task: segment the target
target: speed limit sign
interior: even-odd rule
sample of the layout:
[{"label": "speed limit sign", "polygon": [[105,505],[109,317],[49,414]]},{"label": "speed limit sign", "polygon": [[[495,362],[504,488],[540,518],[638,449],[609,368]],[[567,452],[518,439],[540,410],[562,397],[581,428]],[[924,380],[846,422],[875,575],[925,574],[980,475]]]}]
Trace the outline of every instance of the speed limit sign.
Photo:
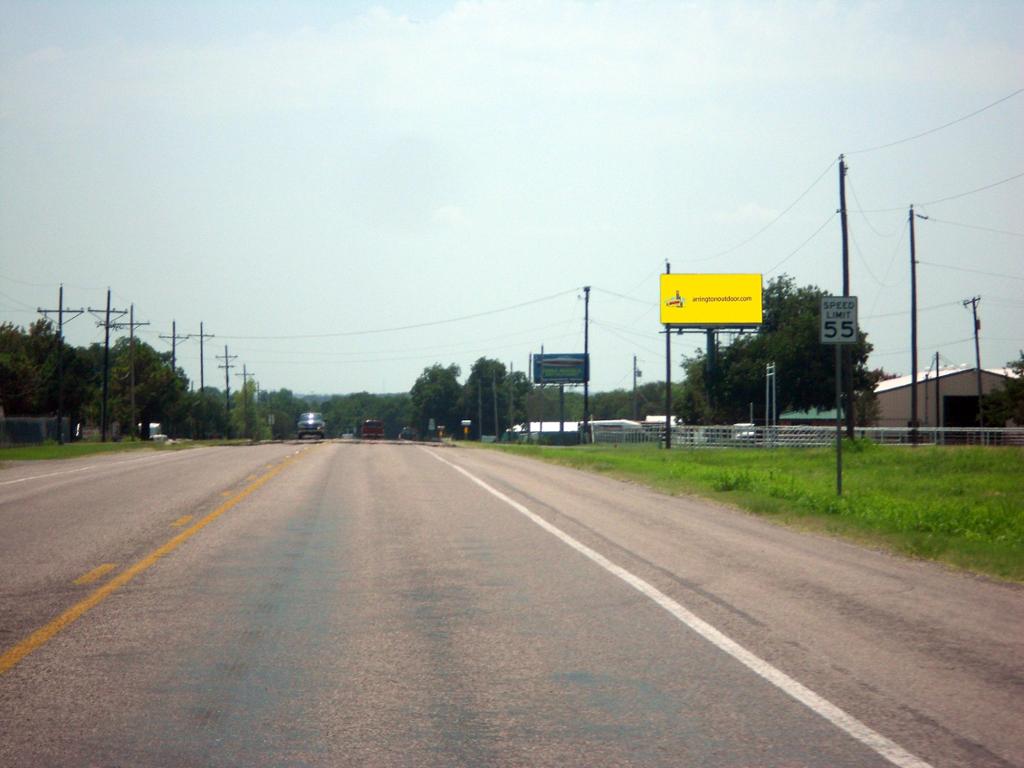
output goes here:
[{"label": "speed limit sign", "polygon": [[830,296],[821,298],[820,329],[820,341],[824,344],[848,344],[855,343],[858,338],[857,297]]}]

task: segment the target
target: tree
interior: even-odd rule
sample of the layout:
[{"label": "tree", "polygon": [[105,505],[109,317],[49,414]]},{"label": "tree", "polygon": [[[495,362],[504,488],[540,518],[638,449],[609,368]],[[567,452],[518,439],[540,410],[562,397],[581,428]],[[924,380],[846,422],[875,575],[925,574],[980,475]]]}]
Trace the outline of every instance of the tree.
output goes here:
[{"label": "tree", "polygon": [[[833,408],[835,399],[835,349],[831,346],[821,344],[819,338],[820,298],[828,294],[813,286],[797,287],[792,278],[783,275],[770,282],[764,292],[764,321],[759,333],[742,335],[726,348],[717,350],[715,364],[708,370],[706,353],[701,352],[683,362],[686,376],[683,395],[676,403],[675,412],[691,423],[725,423],[745,421],[749,418],[749,403],[764,403],[765,369],[769,361],[776,364],[776,389],[780,410],[820,408]],[[865,364],[871,348],[862,332],[858,342],[851,347],[855,392],[862,392],[873,387]]]},{"label": "tree", "polygon": [[[295,397],[291,390],[284,389],[260,392],[261,412],[267,417],[272,417],[271,436],[275,439],[287,439],[295,436],[295,429],[297,420],[301,412],[309,409],[306,402]],[[334,426],[328,420],[328,430]]]},{"label": "tree", "polygon": [[[463,387],[460,408],[463,419],[470,419],[473,423],[473,434],[479,439],[481,435],[500,435],[503,423],[507,424],[507,389],[503,386],[507,371],[506,366],[498,360],[481,357],[474,363]],[[495,399],[497,403],[497,426],[495,422]]]},{"label": "tree", "polygon": [[[47,415],[56,413],[59,400],[57,369],[58,355],[57,335],[51,320],[39,319],[26,331],[9,323],[0,324],[0,408],[7,415]],[[63,344],[61,357],[63,364],[63,411],[73,425],[83,418],[83,413],[99,387],[99,375],[87,350]]]},{"label": "tree", "polygon": [[1019,359],[1007,362],[1007,366],[1016,374],[1016,378],[1012,377],[1007,379],[1003,387],[994,391],[983,397],[982,404],[982,410],[986,426],[1004,426],[1010,421],[1019,426],[1024,426],[1024,351],[1021,351]]},{"label": "tree", "polygon": [[[633,419],[633,390],[617,389],[607,392],[601,392],[591,395],[591,404],[592,418],[597,420],[612,419]],[[637,408],[637,419],[642,421],[649,415],[664,414],[665,394],[664,382],[645,382],[637,388],[636,394]]]},{"label": "tree", "polygon": [[[544,386],[535,386],[530,390],[528,398],[529,415],[531,420],[541,422],[548,422],[559,421],[561,414],[561,398],[558,385],[548,385]],[[564,394],[565,421],[581,421],[583,417],[583,400],[582,393],[567,387]]]},{"label": "tree", "polygon": [[43,415],[55,409],[55,398],[52,409],[48,393],[48,382],[55,379],[56,337],[49,320],[41,319],[32,324],[27,332],[11,323],[0,324],[0,394],[5,415]]},{"label": "tree", "polygon": [[207,387],[203,390],[191,393],[187,400],[187,407],[192,436],[198,439],[208,439],[218,437],[226,437],[228,433],[228,426],[227,415],[225,411],[225,399],[222,392],[212,387]]},{"label": "tree", "polygon": [[436,426],[445,428],[445,432],[450,435],[458,434],[460,426],[460,397],[463,391],[457,380],[461,372],[459,366],[452,364],[446,367],[438,363],[426,368],[417,379],[410,392],[411,410],[414,421],[421,434],[428,434],[429,419],[434,419]]},{"label": "tree", "polygon": [[134,383],[135,418],[141,426],[140,437],[148,437],[150,423],[161,423],[169,434],[175,434],[187,419],[186,383],[174,373],[170,365],[170,353],[160,353],[146,343],[136,339],[133,354],[129,338],[120,338],[113,347],[110,380],[111,411],[113,418],[125,425],[130,425],[132,420],[131,399],[132,368],[134,364]]}]

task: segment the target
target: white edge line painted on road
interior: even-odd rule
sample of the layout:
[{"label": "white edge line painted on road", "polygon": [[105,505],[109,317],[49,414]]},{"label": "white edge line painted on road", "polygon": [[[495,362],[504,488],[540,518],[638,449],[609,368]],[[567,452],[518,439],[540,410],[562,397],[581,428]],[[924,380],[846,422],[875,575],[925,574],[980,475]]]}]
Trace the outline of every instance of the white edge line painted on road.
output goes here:
[{"label": "white edge line painted on road", "polygon": [[160,454],[134,458],[122,461],[106,463],[93,464],[73,469],[32,476],[25,477],[4,481],[0,481],[0,486],[15,484],[29,481],[82,472],[93,469],[118,466],[148,460],[168,458],[175,455],[185,455],[185,451],[175,454],[170,453],[163,455]]},{"label": "white edge line painted on road", "polygon": [[900,768],[933,768],[930,764],[910,753],[898,745],[743,647],[647,582],[609,560],[463,468],[439,456],[433,451],[422,449],[439,461],[449,466],[529,519],[533,522],[632,587],[664,609],[693,631],[832,724]]}]

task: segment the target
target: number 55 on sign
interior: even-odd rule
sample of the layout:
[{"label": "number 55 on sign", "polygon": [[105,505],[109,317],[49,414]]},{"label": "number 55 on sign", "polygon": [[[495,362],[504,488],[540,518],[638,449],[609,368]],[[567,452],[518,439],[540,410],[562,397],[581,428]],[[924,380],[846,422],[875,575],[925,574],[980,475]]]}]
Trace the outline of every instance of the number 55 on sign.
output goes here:
[{"label": "number 55 on sign", "polygon": [[821,298],[820,329],[820,341],[824,344],[841,344],[856,343],[858,336],[857,297],[830,296]]}]

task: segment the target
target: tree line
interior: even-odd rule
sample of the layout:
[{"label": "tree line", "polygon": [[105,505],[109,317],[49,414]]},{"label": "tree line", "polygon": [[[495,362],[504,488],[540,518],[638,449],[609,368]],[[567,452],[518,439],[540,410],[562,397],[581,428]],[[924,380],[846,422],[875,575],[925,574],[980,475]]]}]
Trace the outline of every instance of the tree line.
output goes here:
[{"label": "tree line", "polygon": [[[482,357],[473,363],[463,381],[460,365],[437,363],[425,367],[408,392],[384,394],[298,395],[287,389],[260,392],[252,380],[227,395],[215,386],[196,391],[182,369],[173,367],[171,352],[159,352],[143,341],[121,338],[110,348],[108,422],[121,425],[121,434],[147,437],[149,423],[160,423],[168,436],[200,439],[241,437],[259,439],[294,437],[296,420],[303,411],[322,412],[331,438],[356,433],[364,419],[382,419],[387,437],[397,437],[404,428],[423,437],[433,429],[458,438],[464,434],[463,421],[471,421],[467,436],[502,435],[511,425],[534,421],[583,420],[583,397],[578,388],[567,388],[562,401],[557,386],[535,386],[524,371],[513,371],[497,359]],[[691,425],[747,422],[752,402],[763,415],[766,364],[775,363],[778,411],[834,408],[834,349],[819,343],[818,329],[821,289],[797,284],[785,274],[767,283],[763,294],[764,322],[759,332],[740,335],[729,344],[679,356],[680,381],[673,384],[673,414]],[[74,425],[99,426],[102,414],[103,346],[97,342],[84,348],[60,344],[52,321],[41,318],[25,329],[6,323],[0,325],[0,405],[7,416],[53,416],[58,410],[58,360],[63,372],[63,412]],[[591,420],[638,418],[664,414],[665,384],[654,380],[636,388],[593,393],[589,399]],[[851,349],[857,422],[867,424],[873,418],[875,384],[888,374],[866,367],[871,345],[863,332]],[[1024,383],[1011,380],[1006,389],[988,396],[983,403],[988,424],[1024,421]],[[1024,374],[1024,352],[1020,360],[1008,364]]]}]

